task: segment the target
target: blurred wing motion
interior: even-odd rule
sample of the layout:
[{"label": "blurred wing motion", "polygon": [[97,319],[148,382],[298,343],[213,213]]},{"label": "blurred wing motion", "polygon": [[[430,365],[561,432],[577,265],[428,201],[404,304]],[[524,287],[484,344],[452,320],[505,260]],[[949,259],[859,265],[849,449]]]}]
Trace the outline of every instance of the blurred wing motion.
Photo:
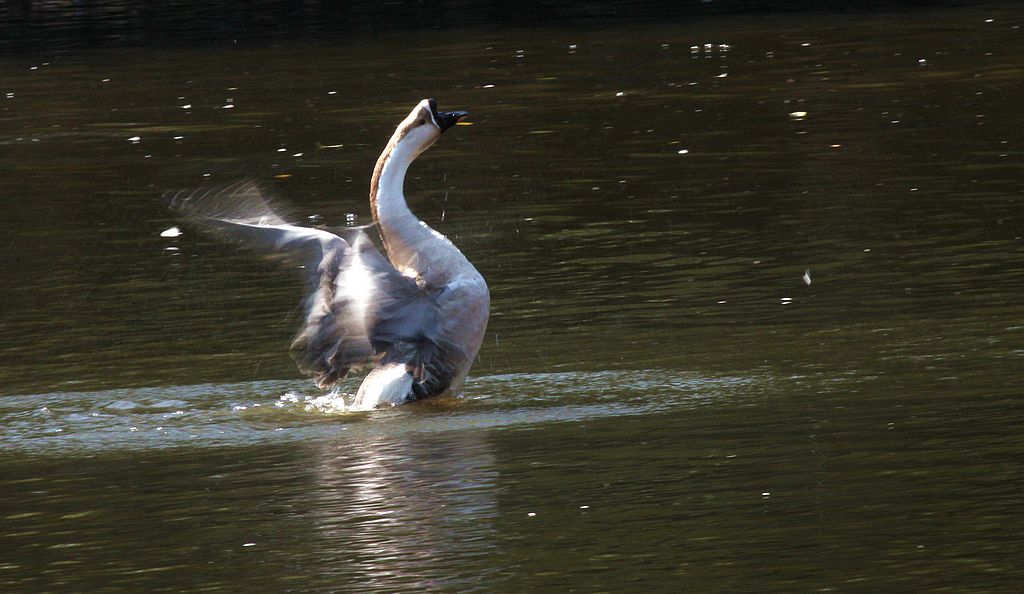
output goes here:
[{"label": "blurred wing motion", "polygon": [[[307,298],[304,323],[291,345],[292,356],[302,371],[313,376],[320,388],[332,386],[352,369],[357,370],[371,360],[380,359],[386,363],[405,363],[415,377],[413,388],[417,393],[432,394],[445,389],[455,373],[453,364],[442,355],[437,297],[443,290],[419,286],[414,279],[401,275],[379,252],[360,229],[346,229],[341,237],[331,232],[290,224],[257,183],[247,181],[217,188],[178,192],[168,195],[171,208],[183,214],[206,231],[265,253],[279,254],[304,266],[309,271],[310,293]],[[458,348],[446,343],[446,351]]]},{"label": "blurred wing motion", "polygon": [[276,204],[258,184],[252,181],[244,181],[228,185],[175,192],[166,194],[171,209],[184,215],[203,230],[221,239],[240,243],[251,249],[278,257],[308,269],[311,274],[310,281],[317,287],[321,272],[317,267],[329,254],[347,249],[348,244],[335,234],[323,230],[293,225],[286,220],[287,213],[282,205]]}]

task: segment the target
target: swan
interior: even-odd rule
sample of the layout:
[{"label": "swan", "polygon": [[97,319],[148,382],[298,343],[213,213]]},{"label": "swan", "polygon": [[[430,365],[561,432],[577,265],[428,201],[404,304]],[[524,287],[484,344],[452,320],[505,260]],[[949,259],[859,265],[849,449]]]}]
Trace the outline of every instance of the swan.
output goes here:
[{"label": "swan", "polygon": [[466,111],[439,112],[434,99],[424,99],[401,121],[375,164],[369,187],[369,201],[373,224],[380,236],[386,259],[374,246],[362,228],[349,228],[336,232],[293,224],[281,208],[256,182],[246,181],[218,188],[178,192],[170,196],[170,206],[206,230],[262,250],[280,254],[303,266],[309,273],[309,293],[305,301],[305,318],[290,351],[300,370],[312,376],[320,389],[332,387],[349,373],[374,364],[360,385],[350,408],[363,410],[459,392],[482,342],[489,315],[489,292],[485,280],[455,244],[412,214],[404,194],[404,180],[410,164],[441,137],[442,133],[468,115]]}]

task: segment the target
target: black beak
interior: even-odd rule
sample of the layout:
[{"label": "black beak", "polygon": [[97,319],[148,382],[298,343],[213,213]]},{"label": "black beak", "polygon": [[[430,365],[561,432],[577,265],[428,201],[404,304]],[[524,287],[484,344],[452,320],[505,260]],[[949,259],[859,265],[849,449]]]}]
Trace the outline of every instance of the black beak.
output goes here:
[{"label": "black beak", "polygon": [[463,118],[468,116],[470,112],[464,111],[438,112],[435,99],[428,99],[428,102],[434,122],[442,132],[453,126]]}]

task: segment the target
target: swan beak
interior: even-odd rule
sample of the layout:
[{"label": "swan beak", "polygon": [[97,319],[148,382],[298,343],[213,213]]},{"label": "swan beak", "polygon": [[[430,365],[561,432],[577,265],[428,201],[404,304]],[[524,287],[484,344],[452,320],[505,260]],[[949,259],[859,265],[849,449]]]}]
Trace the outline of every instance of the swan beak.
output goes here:
[{"label": "swan beak", "polygon": [[442,132],[455,125],[459,124],[462,120],[470,115],[468,111],[456,111],[452,112],[438,112],[438,119],[441,124],[441,128]]},{"label": "swan beak", "polygon": [[428,101],[432,117],[435,123],[442,132],[457,124],[463,119],[470,115],[468,111],[437,112],[436,100],[430,99]]}]

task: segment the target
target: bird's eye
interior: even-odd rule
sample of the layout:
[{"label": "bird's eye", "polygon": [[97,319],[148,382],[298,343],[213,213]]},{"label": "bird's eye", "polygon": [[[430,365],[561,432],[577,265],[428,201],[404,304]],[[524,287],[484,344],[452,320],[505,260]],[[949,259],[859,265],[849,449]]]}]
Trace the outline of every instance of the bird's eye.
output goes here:
[{"label": "bird's eye", "polygon": [[426,120],[421,118],[418,122],[418,125],[424,125]]}]

